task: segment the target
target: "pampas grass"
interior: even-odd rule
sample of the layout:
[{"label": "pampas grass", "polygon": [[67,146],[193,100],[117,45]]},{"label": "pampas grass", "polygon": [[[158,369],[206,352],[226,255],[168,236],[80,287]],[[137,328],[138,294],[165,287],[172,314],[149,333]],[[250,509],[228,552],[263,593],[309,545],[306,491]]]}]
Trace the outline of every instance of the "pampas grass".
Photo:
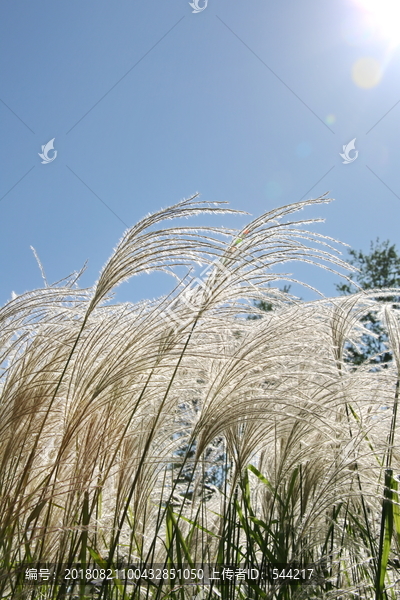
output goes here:
[{"label": "pampas grass", "polygon": [[[367,364],[356,368],[347,360],[347,349],[362,340],[362,316],[381,307],[376,298],[399,296],[399,290],[373,290],[346,297],[304,302],[279,291],[278,281],[294,279],[280,268],[291,261],[303,261],[336,272],[347,268],[333,240],[307,230],[317,220],[293,219],[292,215],[306,206],[330,202],[325,196],[276,209],[253,220],[242,231],[176,225],[175,220],[208,213],[235,214],[223,204],[200,202],[196,196],[147,217],[126,232],[91,290],[77,288],[77,273],[59,283],[14,298],[0,310],[1,377],[0,382],[0,594],[2,598],[185,598],[200,594],[199,598],[395,598],[399,590],[396,551],[400,542],[400,519],[396,476],[400,458],[397,432],[400,326],[397,308],[386,308],[381,317],[387,325],[393,361],[380,371]],[[286,580],[206,582],[172,577],[171,570],[205,564],[255,567],[313,565],[319,577],[307,586]],[[168,296],[135,304],[112,304],[111,293],[119,284],[135,275],[163,270],[178,281]],[[169,577],[155,581],[144,579],[129,582],[122,575],[109,581],[63,581],[64,570],[78,564],[85,569],[122,569],[121,563],[168,569]],[[26,568],[54,567],[56,577],[32,584],[25,576]],[[263,300],[273,305],[273,310],[263,314],[253,302]]]}]

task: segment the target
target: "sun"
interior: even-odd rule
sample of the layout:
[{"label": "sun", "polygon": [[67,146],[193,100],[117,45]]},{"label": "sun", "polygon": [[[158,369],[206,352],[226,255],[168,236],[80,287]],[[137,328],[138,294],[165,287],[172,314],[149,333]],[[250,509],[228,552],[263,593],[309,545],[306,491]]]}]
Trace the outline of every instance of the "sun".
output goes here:
[{"label": "sun", "polygon": [[356,5],[365,11],[366,15],[365,15],[371,22],[379,35],[384,38],[394,47],[400,44],[400,0],[355,0]]}]

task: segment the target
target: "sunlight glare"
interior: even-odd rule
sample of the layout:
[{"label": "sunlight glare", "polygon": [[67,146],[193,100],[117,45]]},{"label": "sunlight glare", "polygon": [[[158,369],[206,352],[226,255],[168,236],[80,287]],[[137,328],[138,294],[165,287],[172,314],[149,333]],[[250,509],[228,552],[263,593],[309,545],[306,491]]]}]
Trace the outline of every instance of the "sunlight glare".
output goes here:
[{"label": "sunlight glare", "polygon": [[356,4],[366,12],[376,27],[379,35],[388,40],[392,46],[396,46],[400,44],[400,0],[355,0]]}]

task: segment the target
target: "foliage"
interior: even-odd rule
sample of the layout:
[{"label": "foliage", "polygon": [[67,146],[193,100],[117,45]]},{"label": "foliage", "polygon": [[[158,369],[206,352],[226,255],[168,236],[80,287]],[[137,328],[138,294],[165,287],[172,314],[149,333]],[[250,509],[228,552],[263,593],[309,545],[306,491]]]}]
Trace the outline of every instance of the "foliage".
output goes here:
[{"label": "foliage", "polygon": [[[125,233],[92,289],[78,289],[75,274],[58,284],[15,297],[0,310],[0,597],[6,599],[52,599],[151,600],[192,598],[242,600],[356,599],[379,600],[397,597],[399,576],[394,544],[400,544],[400,518],[396,474],[400,467],[397,415],[400,368],[400,314],[386,301],[384,318],[393,359],[384,370],[374,372],[363,365],[357,368],[344,360],[346,344],[357,341],[361,318],[379,306],[373,291],[308,303],[276,297],[273,310],[263,313],[253,302],[271,301],[271,287],[290,277],[275,268],[292,260],[304,260],[333,270],[349,268],[335,253],[332,241],[304,230],[305,219],[296,221],[290,215],[307,206],[328,201],[324,197],[276,209],[251,221],[244,233],[220,228],[161,227],[161,221],[210,212],[225,213],[225,206],[202,203],[195,197],[147,217]],[[189,273],[167,297],[136,304],[112,304],[110,294],[121,281],[145,271],[164,270],[172,274],[183,264],[193,269],[198,263],[209,267],[202,283]],[[188,569],[222,565],[265,570],[266,578],[213,581],[194,577],[190,586],[182,571],[184,564]],[[118,569],[118,577],[63,580],[64,569],[78,564],[88,572]],[[166,578],[124,578],[123,566],[140,563],[142,569],[159,566]],[[25,568],[54,565],[57,571],[48,583],[26,581]],[[314,567],[317,577],[306,585],[292,579],[295,565]],[[210,468],[220,454],[225,460],[223,477],[210,481]],[[285,565],[292,577],[274,579],[268,566]],[[380,290],[380,298],[394,297],[394,290]],[[266,318],[253,320],[246,317],[261,314]]]},{"label": "foliage", "polygon": [[[360,288],[366,290],[375,290],[383,288],[400,288],[400,257],[394,244],[390,244],[389,239],[381,243],[378,238],[375,243],[371,242],[369,254],[351,249],[349,251],[350,258],[349,263],[358,270],[354,273],[348,274],[351,280],[354,276],[357,287],[351,282],[336,284],[337,291],[347,295],[355,292]],[[369,333],[364,333],[362,340],[362,347],[357,349],[349,345],[348,352],[350,361],[357,366],[368,360],[375,365],[383,365],[391,360],[391,354],[388,350],[387,341],[387,333],[379,315],[379,310],[369,312],[363,317],[362,321]],[[376,297],[380,302],[399,302],[399,297]]]},{"label": "foliage", "polygon": [[[357,251],[353,249],[348,250],[351,257],[348,262],[359,270],[354,274],[349,275],[351,279],[354,277],[357,284],[363,289],[393,288],[400,287],[400,257],[397,251],[395,244],[391,245],[389,240],[380,242],[378,237],[375,242],[371,242],[370,247],[370,253],[366,254],[361,250]],[[348,282],[336,285],[337,289],[344,294],[354,293],[358,289],[352,284]]]},{"label": "foliage", "polygon": [[[254,306],[260,311],[265,312],[269,312],[273,310],[274,306],[274,299],[272,293],[271,296],[268,300],[263,299],[254,301]],[[262,318],[263,315],[258,312],[257,314],[252,314],[248,316],[248,320],[256,320]],[[288,294],[290,290],[291,286],[289,285],[285,285],[279,291],[284,294]],[[280,294],[280,298],[282,301],[282,297]]]}]

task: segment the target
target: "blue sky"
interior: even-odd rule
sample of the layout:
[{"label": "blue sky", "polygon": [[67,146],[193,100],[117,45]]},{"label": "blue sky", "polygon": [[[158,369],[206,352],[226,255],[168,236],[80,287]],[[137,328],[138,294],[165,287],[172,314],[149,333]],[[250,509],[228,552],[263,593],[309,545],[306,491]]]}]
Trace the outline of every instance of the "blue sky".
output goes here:
[{"label": "blue sky", "polygon": [[[187,0],[139,0],[96,1],[3,0],[0,9],[0,117],[1,121],[0,240],[1,265],[0,300],[2,305],[11,295],[41,286],[41,277],[29,246],[35,246],[50,281],[58,280],[89,261],[81,285],[91,285],[126,227],[145,215],[200,191],[203,200],[229,201],[231,206],[257,215],[276,206],[329,192],[336,202],[307,210],[307,217],[322,216],[327,220],[315,230],[366,250],[373,238],[389,239],[400,246],[398,223],[400,203],[400,145],[398,131],[400,116],[400,39],[384,25],[400,23],[399,10],[376,28],[382,14],[366,12],[361,4],[386,4],[389,14],[394,0],[302,0],[230,2],[226,0],[209,0],[205,10],[194,14]],[[157,276],[139,278],[119,288],[117,299],[133,301],[165,292],[173,282]],[[293,273],[328,295],[336,294],[333,275],[305,267],[292,266]],[[37,153],[53,137],[58,158],[44,165]],[[349,164],[343,164],[340,152],[354,137],[358,158]],[[243,226],[243,218],[220,218],[213,223]]]}]

